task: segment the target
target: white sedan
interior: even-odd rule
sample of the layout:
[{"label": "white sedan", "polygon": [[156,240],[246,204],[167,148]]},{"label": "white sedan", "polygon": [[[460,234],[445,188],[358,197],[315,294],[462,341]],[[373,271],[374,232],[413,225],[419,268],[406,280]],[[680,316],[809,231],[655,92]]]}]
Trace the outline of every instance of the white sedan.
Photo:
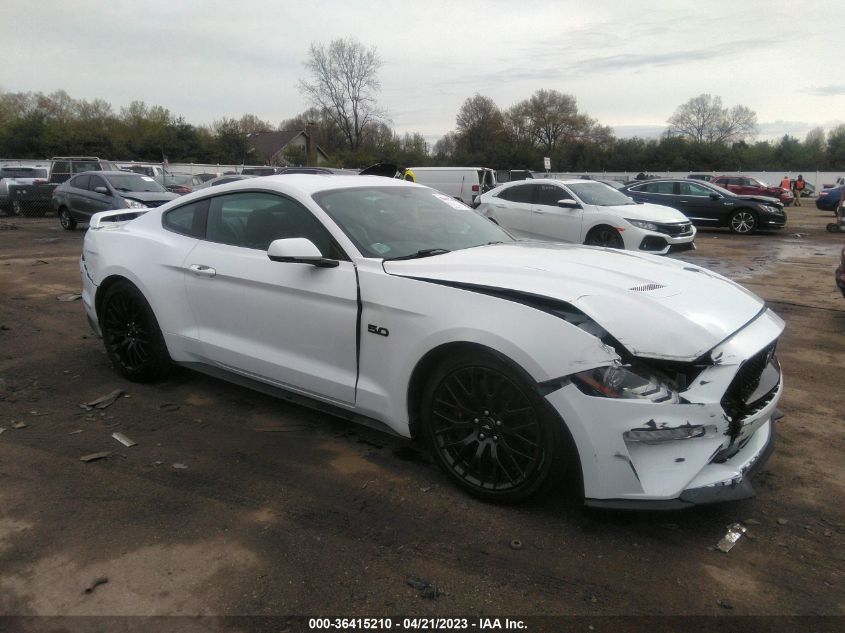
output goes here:
[{"label": "white sedan", "polygon": [[584,179],[570,180],[541,179],[507,183],[480,196],[478,210],[518,237],[545,240],[572,242],[659,254],[694,249],[695,228],[687,217],[675,209],[655,204],[637,204],[630,198],[604,183]]},{"label": "white sedan", "polygon": [[492,501],[517,501],[560,480],[567,471],[589,504],[602,506],[661,505],[671,507],[751,496],[749,474],[764,461],[772,444],[782,381],[774,350],[784,324],[758,297],[727,279],[691,264],[644,254],[566,244],[518,242],[492,222],[444,194],[413,183],[368,176],[282,175],[236,182],[187,195],[156,209],[99,213],[91,221],[80,262],[85,310],[117,370],[132,381],[162,380],[175,363],[409,437],[422,437],[447,475],[467,492]]}]

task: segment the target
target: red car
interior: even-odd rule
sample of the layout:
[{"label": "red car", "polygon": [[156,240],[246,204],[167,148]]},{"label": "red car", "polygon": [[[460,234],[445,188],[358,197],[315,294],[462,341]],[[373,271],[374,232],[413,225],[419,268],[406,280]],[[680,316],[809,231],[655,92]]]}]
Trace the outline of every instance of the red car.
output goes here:
[{"label": "red car", "polygon": [[785,206],[791,205],[794,201],[794,194],[789,190],[779,186],[771,186],[755,178],[747,176],[726,176],[722,175],[712,179],[710,184],[716,184],[735,193],[742,195],[758,195],[766,196],[778,199]]}]

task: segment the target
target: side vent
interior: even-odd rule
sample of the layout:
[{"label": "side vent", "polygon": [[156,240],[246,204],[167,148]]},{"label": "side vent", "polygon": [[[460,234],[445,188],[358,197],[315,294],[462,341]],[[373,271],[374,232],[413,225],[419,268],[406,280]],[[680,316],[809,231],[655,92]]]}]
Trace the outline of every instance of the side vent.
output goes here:
[{"label": "side vent", "polygon": [[657,290],[666,287],[665,285],[654,283],[645,284],[629,288],[629,290],[633,291],[642,292],[647,292]]}]

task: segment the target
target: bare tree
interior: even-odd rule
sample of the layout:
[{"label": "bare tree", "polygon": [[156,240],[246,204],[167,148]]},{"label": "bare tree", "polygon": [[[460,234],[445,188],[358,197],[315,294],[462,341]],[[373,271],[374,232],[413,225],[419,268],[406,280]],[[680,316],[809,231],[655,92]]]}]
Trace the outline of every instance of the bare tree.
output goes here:
[{"label": "bare tree", "polygon": [[377,75],[382,63],[374,46],[368,49],[354,38],[345,39],[341,38],[332,41],[328,46],[312,43],[309,50],[309,58],[304,64],[311,74],[311,81],[300,80],[299,89],[312,105],[327,113],[330,118],[341,130],[350,150],[355,151],[360,147],[370,125],[386,119],[386,113],[379,109],[376,102],[376,95],[381,88]]},{"label": "bare tree", "polygon": [[720,97],[707,94],[701,94],[678,107],[668,121],[670,134],[682,136],[696,142],[710,144],[731,143],[753,137],[757,131],[756,114],[745,106],[737,105],[730,109],[724,108]]}]

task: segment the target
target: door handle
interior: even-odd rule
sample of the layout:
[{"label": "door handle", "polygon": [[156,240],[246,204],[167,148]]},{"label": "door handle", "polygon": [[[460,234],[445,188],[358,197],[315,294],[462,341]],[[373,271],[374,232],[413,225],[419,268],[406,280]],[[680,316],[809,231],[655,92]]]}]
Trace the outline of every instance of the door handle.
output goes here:
[{"label": "door handle", "polygon": [[547,212],[541,209],[534,209],[535,213],[540,214],[546,214]]},{"label": "door handle", "polygon": [[680,200],[679,202],[685,204],[690,202],[687,200]]},{"label": "door handle", "polygon": [[494,206],[497,208],[506,208],[505,205],[501,204],[495,204]]},{"label": "door handle", "polygon": [[190,265],[189,267],[190,271],[196,275],[204,277],[214,277],[216,274],[216,270],[208,266],[202,265]]}]

